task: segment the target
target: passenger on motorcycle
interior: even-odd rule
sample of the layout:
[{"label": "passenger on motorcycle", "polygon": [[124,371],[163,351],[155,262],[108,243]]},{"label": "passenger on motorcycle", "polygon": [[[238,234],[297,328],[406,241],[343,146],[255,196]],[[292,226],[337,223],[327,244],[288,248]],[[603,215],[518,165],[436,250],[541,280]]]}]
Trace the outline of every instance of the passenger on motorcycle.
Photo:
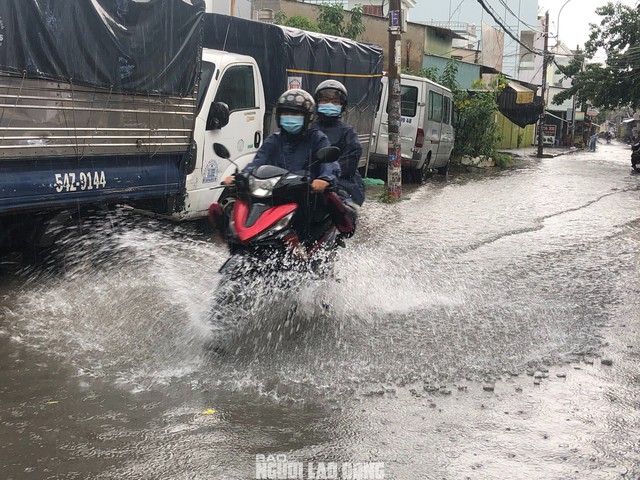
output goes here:
[{"label": "passenger on motorcycle", "polygon": [[[276,118],[280,131],[272,134],[264,142],[251,163],[244,168],[243,173],[263,165],[274,165],[298,174],[305,174],[308,170],[313,178],[310,188],[316,193],[322,193],[330,185],[335,186],[340,173],[340,166],[338,162],[324,163],[315,161],[316,154],[321,149],[332,145],[326,135],[313,126],[313,120],[315,113],[315,102],[309,93],[300,89],[286,90],[279,98],[276,107]],[[332,216],[333,221],[340,232],[346,235],[352,234],[355,227],[353,214],[350,208],[345,206],[338,196],[334,193],[324,196]],[[233,175],[223,180],[223,184],[233,183]]]},{"label": "passenger on motorcycle", "polygon": [[348,94],[344,85],[336,80],[326,80],[319,84],[315,91],[314,98],[316,102],[318,116],[315,124],[329,139],[332,145],[338,147],[342,152],[339,160],[341,171],[338,184],[356,204],[362,205],[365,199],[365,190],[363,181],[358,169],[358,165],[362,152],[362,148],[355,129],[350,125],[341,120],[348,104]]}]

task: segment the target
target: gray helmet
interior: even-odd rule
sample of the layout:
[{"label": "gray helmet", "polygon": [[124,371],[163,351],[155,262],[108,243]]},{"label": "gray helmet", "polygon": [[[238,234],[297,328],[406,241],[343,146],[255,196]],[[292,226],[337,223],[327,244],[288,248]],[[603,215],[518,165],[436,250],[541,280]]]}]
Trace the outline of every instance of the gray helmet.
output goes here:
[{"label": "gray helmet", "polygon": [[329,79],[320,83],[316,89],[314,94],[314,98],[317,104],[323,97],[338,97],[341,103],[343,112],[345,111],[348,101],[348,95],[346,87],[340,82],[336,80]]},{"label": "gray helmet", "polygon": [[301,89],[291,89],[284,92],[277,101],[276,106],[276,117],[278,126],[281,127],[280,120],[283,111],[294,111],[303,113],[305,116],[305,131],[313,120],[315,109],[315,103],[313,97],[307,92]]}]

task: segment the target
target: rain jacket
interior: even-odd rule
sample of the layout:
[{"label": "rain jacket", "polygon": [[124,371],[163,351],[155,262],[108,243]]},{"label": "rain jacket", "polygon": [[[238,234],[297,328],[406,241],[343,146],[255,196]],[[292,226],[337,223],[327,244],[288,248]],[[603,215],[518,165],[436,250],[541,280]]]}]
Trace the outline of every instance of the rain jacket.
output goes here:
[{"label": "rain jacket", "polygon": [[339,161],[341,172],[338,182],[339,186],[346,191],[349,195],[358,205],[362,205],[365,199],[365,187],[361,176],[357,169],[359,160],[362,153],[362,148],[356,132],[354,128],[337,117],[328,117],[320,115],[315,125],[328,137],[332,145],[340,148],[342,153]]},{"label": "rain jacket", "polygon": [[293,135],[283,131],[274,133],[267,138],[256,154],[252,162],[242,170],[246,172],[263,165],[272,165],[289,170],[294,173],[305,175],[311,162],[310,175],[314,178],[324,179],[334,186],[340,174],[340,166],[338,162],[328,163],[314,163],[315,153],[321,149],[332,145],[326,135],[312,126],[306,133]]}]

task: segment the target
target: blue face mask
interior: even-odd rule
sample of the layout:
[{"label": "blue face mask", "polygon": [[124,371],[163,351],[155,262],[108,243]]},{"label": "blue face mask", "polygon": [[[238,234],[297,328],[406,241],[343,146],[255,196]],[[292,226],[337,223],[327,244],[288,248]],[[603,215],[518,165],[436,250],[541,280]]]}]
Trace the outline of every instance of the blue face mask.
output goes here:
[{"label": "blue face mask", "polygon": [[280,122],[281,128],[291,134],[295,134],[299,133],[302,129],[304,125],[304,117],[300,116],[288,115],[282,115],[280,118]]},{"label": "blue face mask", "polygon": [[336,117],[341,115],[342,111],[342,107],[340,106],[329,103],[325,104],[319,104],[317,109],[319,113],[329,117]]}]

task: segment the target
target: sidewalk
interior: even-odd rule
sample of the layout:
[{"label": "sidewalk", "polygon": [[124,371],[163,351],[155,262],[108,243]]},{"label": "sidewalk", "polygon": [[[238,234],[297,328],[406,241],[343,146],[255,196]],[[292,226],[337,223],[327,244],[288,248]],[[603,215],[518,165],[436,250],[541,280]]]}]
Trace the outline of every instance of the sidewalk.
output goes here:
[{"label": "sidewalk", "polygon": [[[504,153],[512,155],[513,158],[518,158],[537,157],[538,150],[537,146],[532,146],[516,149],[499,149],[497,153]],[[574,147],[557,147],[545,146],[543,149],[543,154],[542,158],[554,158],[558,156],[580,151],[581,149]]]}]

